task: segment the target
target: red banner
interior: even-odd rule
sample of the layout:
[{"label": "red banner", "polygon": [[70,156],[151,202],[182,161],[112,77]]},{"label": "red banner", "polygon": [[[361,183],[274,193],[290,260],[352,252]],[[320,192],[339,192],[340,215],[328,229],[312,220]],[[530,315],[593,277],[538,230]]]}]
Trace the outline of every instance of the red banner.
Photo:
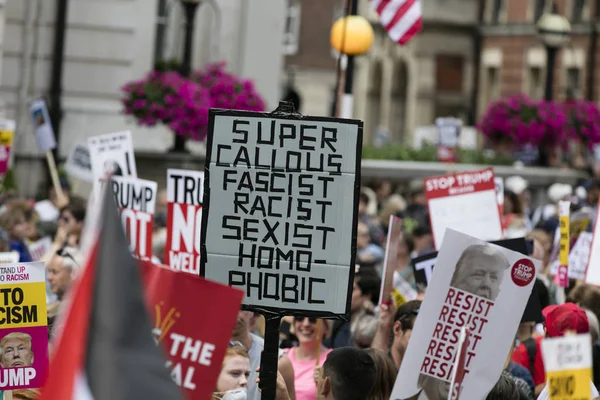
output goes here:
[{"label": "red banner", "polygon": [[165,247],[165,263],[170,266],[173,270],[191,273],[200,276],[200,239],[202,212],[202,202],[204,179],[204,172],[184,170],[169,169],[167,175],[168,216],[167,223],[167,243]]},{"label": "red banner", "polygon": [[444,197],[465,194],[487,190],[495,190],[495,185],[493,168],[483,170],[470,172],[459,173],[451,175],[433,177],[425,179],[425,192],[428,199]]},{"label": "red banner", "polygon": [[202,400],[209,399],[215,387],[221,368],[223,359],[233,331],[244,293],[236,289],[186,274],[173,271],[167,267],[160,266],[147,262],[140,262],[146,291],[147,298],[151,312],[151,318],[155,321],[152,332],[154,340],[163,346],[169,360],[167,365],[175,382],[182,388],[188,400]]}]

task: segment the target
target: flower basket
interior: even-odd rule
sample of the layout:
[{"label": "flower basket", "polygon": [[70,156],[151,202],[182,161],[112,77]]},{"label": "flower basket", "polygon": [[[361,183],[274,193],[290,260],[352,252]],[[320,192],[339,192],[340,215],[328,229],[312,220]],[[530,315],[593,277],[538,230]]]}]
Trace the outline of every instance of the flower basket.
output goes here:
[{"label": "flower basket", "polygon": [[598,107],[594,102],[583,100],[578,100],[564,105],[564,107],[567,118],[567,134],[570,139],[577,141],[581,143],[591,150],[596,145],[600,143],[600,111]]}]

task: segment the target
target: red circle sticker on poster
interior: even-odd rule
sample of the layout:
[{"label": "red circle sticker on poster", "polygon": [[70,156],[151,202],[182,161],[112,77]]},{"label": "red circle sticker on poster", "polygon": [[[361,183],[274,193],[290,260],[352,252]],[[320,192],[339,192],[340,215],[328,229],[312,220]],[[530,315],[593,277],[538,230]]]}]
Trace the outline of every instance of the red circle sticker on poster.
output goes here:
[{"label": "red circle sticker on poster", "polygon": [[528,259],[524,258],[517,261],[513,266],[511,272],[511,277],[514,283],[518,286],[522,287],[526,286],[533,281],[536,273],[535,267],[532,261]]}]

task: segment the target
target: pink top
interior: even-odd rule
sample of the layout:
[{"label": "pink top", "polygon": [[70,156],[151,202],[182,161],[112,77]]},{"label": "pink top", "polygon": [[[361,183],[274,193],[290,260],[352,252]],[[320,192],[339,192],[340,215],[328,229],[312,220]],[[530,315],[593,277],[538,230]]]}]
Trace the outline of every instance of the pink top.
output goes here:
[{"label": "pink top", "polygon": [[[285,350],[291,362],[294,369],[295,381],[295,388],[296,400],[316,400],[316,385],[314,377],[314,371],[316,364],[315,360],[311,360],[301,361],[296,359],[295,353],[296,347]],[[333,350],[328,349],[321,353],[319,360],[319,366],[322,366],[326,359],[328,354]]]}]

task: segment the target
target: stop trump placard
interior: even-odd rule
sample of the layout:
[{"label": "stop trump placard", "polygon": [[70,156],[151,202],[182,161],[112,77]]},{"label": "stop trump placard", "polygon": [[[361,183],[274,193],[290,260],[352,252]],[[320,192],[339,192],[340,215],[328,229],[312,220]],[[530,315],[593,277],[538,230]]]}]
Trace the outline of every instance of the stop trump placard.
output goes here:
[{"label": "stop trump placard", "polygon": [[167,192],[168,208],[167,231],[167,243],[165,247],[165,262],[171,269],[198,275],[200,271],[200,240],[202,213],[202,204],[204,181],[204,173],[199,171],[173,169],[169,169],[167,173]]},{"label": "stop trump placard", "polygon": [[156,182],[134,178],[130,178],[113,176],[111,182],[111,188],[113,192],[116,203],[120,211],[121,219],[129,242],[129,246],[133,254],[140,259],[150,259],[152,256],[152,239],[155,208],[156,202],[157,186]]}]

